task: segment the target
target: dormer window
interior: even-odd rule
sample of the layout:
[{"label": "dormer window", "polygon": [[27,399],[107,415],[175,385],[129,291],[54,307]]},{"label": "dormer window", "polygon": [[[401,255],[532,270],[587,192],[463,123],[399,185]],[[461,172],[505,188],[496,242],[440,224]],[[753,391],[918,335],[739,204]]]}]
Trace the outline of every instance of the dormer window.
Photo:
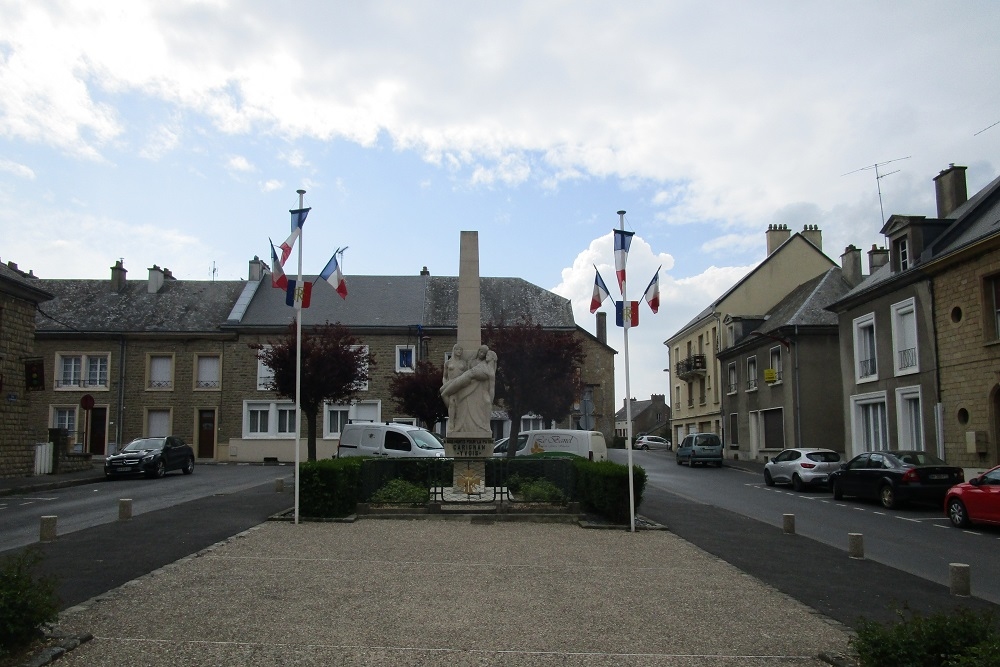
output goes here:
[{"label": "dormer window", "polygon": [[906,236],[894,241],[896,264],[900,272],[907,270],[910,264],[909,261],[909,250]]}]

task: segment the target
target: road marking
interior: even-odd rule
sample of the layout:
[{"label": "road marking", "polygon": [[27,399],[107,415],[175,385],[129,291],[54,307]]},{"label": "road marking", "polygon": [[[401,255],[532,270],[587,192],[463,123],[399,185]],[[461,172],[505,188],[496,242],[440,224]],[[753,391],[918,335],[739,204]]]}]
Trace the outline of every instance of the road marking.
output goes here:
[{"label": "road marking", "polygon": [[53,501],[57,499],[56,497],[23,497],[22,500],[26,500],[37,501],[35,500],[44,501]]},{"label": "road marking", "polygon": [[961,532],[972,535],[980,536],[983,534],[978,532],[970,530],[964,530]]},{"label": "road marking", "polygon": [[900,520],[902,520],[916,523],[920,524],[920,520],[907,517],[903,517],[898,515],[893,517]]},{"label": "road marking", "polygon": [[887,515],[883,512],[879,511],[873,511],[873,514],[884,516],[886,516]]}]

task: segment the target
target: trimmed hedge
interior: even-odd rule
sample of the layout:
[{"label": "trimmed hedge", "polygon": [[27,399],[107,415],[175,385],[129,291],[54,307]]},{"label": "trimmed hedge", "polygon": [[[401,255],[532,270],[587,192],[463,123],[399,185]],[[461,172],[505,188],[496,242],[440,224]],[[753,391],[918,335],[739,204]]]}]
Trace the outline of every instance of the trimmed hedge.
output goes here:
[{"label": "trimmed hedge", "polygon": [[1000,629],[992,612],[977,612],[958,608],[949,612],[939,612],[925,616],[915,612],[898,611],[899,623],[884,625],[868,619],[861,619],[856,636],[849,640],[863,667],[995,667],[1000,665]]},{"label": "trimmed hedge", "polygon": [[318,518],[345,517],[355,512],[360,491],[361,467],[365,459],[357,456],[340,459],[327,459],[302,463],[300,467],[300,511],[303,516]]},{"label": "trimmed hedge", "polygon": [[[630,518],[628,496],[628,466],[608,461],[597,462],[581,459],[575,462],[577,471],[576,497],[584,509],[603,516],[613,522],[620,523],[628,522]],[[632,465],[633,479],[634,505],[637,510],[641,502],[647,479],[646,471],[641,467]]]}]

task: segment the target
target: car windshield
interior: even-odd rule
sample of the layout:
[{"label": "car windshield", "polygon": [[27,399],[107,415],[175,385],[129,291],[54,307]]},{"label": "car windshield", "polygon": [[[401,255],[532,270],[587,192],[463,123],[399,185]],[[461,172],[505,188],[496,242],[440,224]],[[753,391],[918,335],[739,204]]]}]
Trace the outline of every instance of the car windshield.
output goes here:
[{"label": "car windshield", "polygon": [[946,462],[935,456],[926,452],[918,451],[905,451],[901,452],[895,452],[891,454],[903,465],[923,466],[930,465],[947,465]]},{"label": "car windshield", "polygon": [[158,450],[162,450],[166,438],[145,438],[135,440],[129,443],[122,451],[131,451]]},{"label": "car windshield", "polygon": [[835,452],[811,452],[806,455],[811,461],[830,463],[838,462],[842,459],[839,454]]},{"label": "car windshield", "polygon": [[435,450],[441,450],[445,447],[429,432],[421,429],[412,431],[409,434],[420,449]]}]

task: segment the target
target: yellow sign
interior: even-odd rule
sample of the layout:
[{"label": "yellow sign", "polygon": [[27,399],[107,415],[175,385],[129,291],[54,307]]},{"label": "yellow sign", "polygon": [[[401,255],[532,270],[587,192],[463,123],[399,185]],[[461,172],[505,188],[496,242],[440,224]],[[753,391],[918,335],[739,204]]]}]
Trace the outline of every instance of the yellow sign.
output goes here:
[{"label": "yellow sign", "polygon": [[769,368],[764,370],[764,378],[765,382],[772,383],[777,381],[777,373],[776,369]]}]

